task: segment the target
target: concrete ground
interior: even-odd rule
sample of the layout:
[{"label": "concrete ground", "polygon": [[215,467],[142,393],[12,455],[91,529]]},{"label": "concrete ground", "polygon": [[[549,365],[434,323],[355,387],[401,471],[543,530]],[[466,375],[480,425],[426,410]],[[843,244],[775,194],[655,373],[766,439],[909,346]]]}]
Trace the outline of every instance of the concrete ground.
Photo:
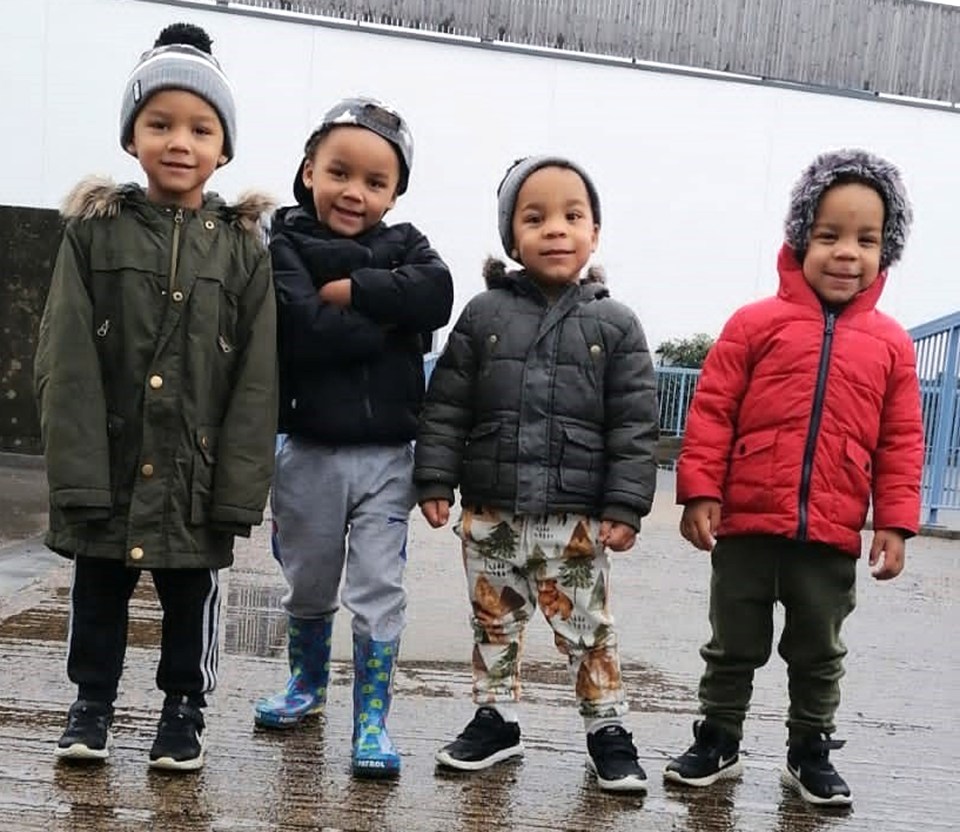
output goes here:
[{"label": "concrete ground", "polygon": [[220,686],[208,712],[210,747],[206,767],[196,775],[167,776],[148,771],[146,759],[161,698],[154,687],[160,618],[149,578],[144,578],[131,607],[130,647],[117,711],[114,752],[109,763],[93,770],[56,766],[51,753],[73,695],[63,668],[70,567],[45,553],[35,537],[42,525],[42,470],[5,467],[0,459],[0,492],[10,528],[0,527],[0,832],[177,830],[181,832],[336,830],[590,830],[683,830],[687,832],[855,830],[878,832],[956,829],[960,807],[956,776],[960,767],[959,678],[955,641],[959,629],[960,550],[954,541],[923,537],[909,543],[907,572],[894,582],[879,584],[860,570],[859,605],[844,634],[850,651],[838,732],[849,744],[833,757],[854,791],[852,811],[815,811],[781,788],[777,779],[784,755],[785,672],[777,656],[757,675],[753,707],[745,728],[743,780],[696,792],[665,787],[659,774],[669,755],[688,746],[701,664],[697,651],[705,636],[709,561],[678,538],[670,475],[665,473],[655,509],[635,550],[615,559],[613,589],[632,713],[629,718],[651,785],[646,799],[601,794],[583,767],[584,743],[563,663],[555,652],[547,625],[540,618],[530,626],[521,717],[527,753],[523,760],[471,776],[436,772],[432,752],[458,732],[471,715],[469,666],[470,636],[459,552],[452,532],[431,530],[418,518],[412,523],[409,561],[410,621],[404,645],[391,729],[404,758],[404,773],[396,784],[356,782],[349,775],[350,691],[348,614],[338,616],[331,701],[325,718],[296,733],[276,734],[253,729],[251,703],[285,680],[284,623],[277,604],[284,588],[263,528],[238,545],[236,567],[225,573]]}]

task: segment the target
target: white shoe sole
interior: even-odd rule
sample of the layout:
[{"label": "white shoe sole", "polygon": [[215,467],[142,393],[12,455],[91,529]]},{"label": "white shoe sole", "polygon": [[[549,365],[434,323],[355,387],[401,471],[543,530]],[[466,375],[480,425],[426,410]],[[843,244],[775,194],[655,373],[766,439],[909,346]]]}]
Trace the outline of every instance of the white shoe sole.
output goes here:
[{"label": "white shoe sole", "polygon": [[435,753],[435,758],[438,763],[449,768],[465,771],[478,771],[491,767],[496,764],[514,757],[523,757],[525,749],[521,742],[514,746],[500,750],[482,760],[476,761],[467,761],[454,758],[444,748]]},{"label": "white shoe sole", "polygon": [[106,746],[102,749],[92,749],[82,743],[75,743],[68,747],[56,747],[54,754],[58,760],[73,762],[102,762],[109,758],[109,751],[112,739],[108,733]]},{"label": "white shoe sole", "polygon": [[181,761],[177,761],[170,757],[161,757],[155,760],[149,760],[149,767],[155,769],[165,771],[175,771],[186,772],[199,770],[203,767],[205,754],[205,736],[201,736],[200,741],[200,752],[197,757],[189,760]]},{"label": "white shoe sole", "polygon": [[852,805],[852,797],[848,795],[836,795],[830,798],[823,798],[811,793],[793,773],[787,765],[781,772],[781,781],[783,785],[794,791],[806,802],[813,805],[829,807],[844,807]]},{"label": "white shoe sole", "polygon": [[725,779],[734,779],[740,777],[743,771],[742,761],[738,759],[735,763],[722,769],[715,773],[701,778],[684,778],[677,772],[668,768],[664,770],[663,776],[665,781],[697,788],[703,788]]},{"label": "white shoe sole", "polygon": [[606,780],[601,777],[592,758],[588,755],[586,761],[586,767],[596,778],[599,787],[604,791],[617,792],[647,793],[647,781],[636,776],[632,775],[616,780]]}]

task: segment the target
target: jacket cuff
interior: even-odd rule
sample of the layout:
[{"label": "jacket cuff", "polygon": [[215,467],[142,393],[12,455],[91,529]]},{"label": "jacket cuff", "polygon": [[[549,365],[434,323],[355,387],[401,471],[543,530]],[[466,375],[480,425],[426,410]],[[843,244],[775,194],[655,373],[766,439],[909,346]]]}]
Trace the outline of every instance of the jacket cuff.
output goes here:
[{"label": "jacket cuff", "polygon": [[601,514],[601,519],[610,521],[623,523],[630,526],[634,529],[639,532],[641,525],[641,515],[636,511],[626,506],[618,504],[611,504],[604,507]]},{"label": "jacket cuff", "polygon": [[110,507],[70,506],[60,509],[65,521],[69,524],[76,524],[110,520],[112,514]]},{"label": "jacket cuff", "polygon": [[213,521],[210,525],[213,530],[222,533],[242,537],[249,538],[251,534],[251,529],[250,525],[239,523],[233,523],[221,521]]},{"label": "jacket cuff", "polygon": [[442,483],[427,483],[422,485],[417,484],[417,498],[418,506],[429,500],[445,500],[452,506],[454,502],[454,492],[452,488]]},{"label": "jacket cuff", "polygon": [[58,509],[81,508],[96,508],[110,510],[112,503],[110,489],[80,488],[63,488],[51,492],[51,506]]},{"label": "jacket cuff", "polygon": [[262,511],[257,511],[246,508],[221,504],[211,506],[209,523],[214,526],[248,526],[259,525],[262,521]]}]

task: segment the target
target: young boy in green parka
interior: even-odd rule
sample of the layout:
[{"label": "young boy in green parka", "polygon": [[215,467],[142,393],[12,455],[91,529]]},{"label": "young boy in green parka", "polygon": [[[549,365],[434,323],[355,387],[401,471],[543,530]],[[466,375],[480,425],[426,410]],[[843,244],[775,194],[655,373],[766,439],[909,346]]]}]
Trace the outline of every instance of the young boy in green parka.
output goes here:
[{"label": "young boy in green parka", "polygon": [[236,137],[234,101],[229,83],[210,51],[210,38],[198,27],[178,23],[164,30],[151,50],[144,54],[126,84],[121,112],[121,146],[140,161],[148,187],[87,180],[76,187],[65,203],[66,227],[40,328],[35,377],[50,491],[49,547],[74,561],[66,672],[79,691],[55,754],[64,761],[102,761],[109,755],[109,734],[127,641],[128,603],[143,570],[150,571],[164,613],[157,683],[165,697],[149,761],[153,768],[194,771],[203,765],[205,697],[217,682],[219,603],[218,570],[232,564],[234,536],[249,536],[251,526],[260,523],[272,473],[276,410],[276,325],[270,259],[258,236],[258,219],[268,205],[254,196],[232,207],[203,189],[209,177],[232,157]]}]

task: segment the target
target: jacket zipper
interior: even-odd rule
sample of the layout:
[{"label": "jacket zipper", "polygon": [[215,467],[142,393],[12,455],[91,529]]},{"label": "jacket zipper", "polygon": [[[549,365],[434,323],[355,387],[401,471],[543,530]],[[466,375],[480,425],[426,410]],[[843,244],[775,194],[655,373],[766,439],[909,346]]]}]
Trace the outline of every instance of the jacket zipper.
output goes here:
[{"label": "jacket zipper", "polygon": [[369,420],[373,420],[373,411],[370,396],[370,379],[369,368],[364,364],[362,371],[362,375],[364,383],[364,402],[366,415]]},{"label": "jacket zipper", "polygon": [[807,539],[808,525],[808,507],[814,456],[822,417],[822,413],[836,318],[836,313],[827,310],[825,318],[824,336],[821,348],[817,377],[809,428],[802,461],[802,470],[799,494],[799,506],[798,539],[802,541]]},{"label": "jacket zipper", "polygon": [[178,208],[173,219],[174,224],[169,282],[169,291],[171,296],[176,286],[176,277],[177,271],[180,233],[184,218],[184,212],[182,208]]}]

